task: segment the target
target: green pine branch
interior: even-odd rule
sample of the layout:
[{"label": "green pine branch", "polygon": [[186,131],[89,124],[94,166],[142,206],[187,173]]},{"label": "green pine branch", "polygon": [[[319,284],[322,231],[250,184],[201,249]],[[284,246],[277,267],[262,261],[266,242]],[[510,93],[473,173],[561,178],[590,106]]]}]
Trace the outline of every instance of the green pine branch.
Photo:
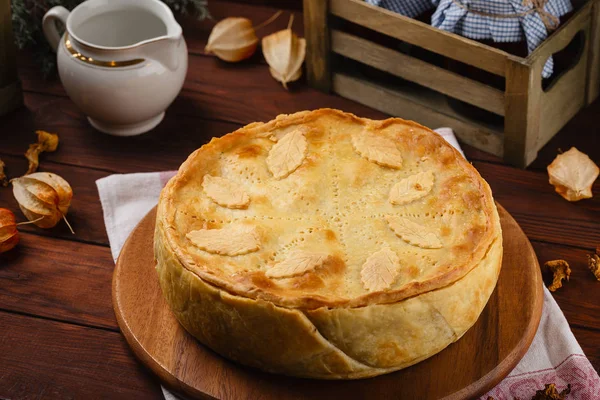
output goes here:
[{"label": "green pine branch", "polygon": [[[12,0],[12,13],[13,27],[16,45],[21,49],[27,48],[31,50],[35,60],[44,76],[48,77],[56,74],[56,56],[45,39],[42,29],[42,20],[45,13],[51,8],[55,6],[60,5],[71,10],[84,0]],[[207,0],[161,0],[167,5],[176,13],[183,15],[191,15],[200,19],[211,18],[207,7]]]}]

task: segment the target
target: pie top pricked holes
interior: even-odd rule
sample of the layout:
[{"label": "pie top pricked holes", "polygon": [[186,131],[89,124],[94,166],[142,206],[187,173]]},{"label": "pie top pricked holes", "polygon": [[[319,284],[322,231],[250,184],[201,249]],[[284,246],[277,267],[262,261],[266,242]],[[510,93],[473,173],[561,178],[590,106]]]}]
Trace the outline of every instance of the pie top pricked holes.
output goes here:
[{"label": "pie top pricked holes", "polygon": [[352,306],[395,301],[449,284],[465,275],[481,260],[497,234],[492,223],[494,205],[488,186],[471,166],[438,135],[416,124],[397,119],[373,121],[332,110],[320,110],[280,117],[266,124],[255,124],[213,141],[193,154],[181,168],[177,177],[167,188],[170,199],[171,243],[184,265],[206,281],[242,296],[267,299],[281,305],[295,307]]}]

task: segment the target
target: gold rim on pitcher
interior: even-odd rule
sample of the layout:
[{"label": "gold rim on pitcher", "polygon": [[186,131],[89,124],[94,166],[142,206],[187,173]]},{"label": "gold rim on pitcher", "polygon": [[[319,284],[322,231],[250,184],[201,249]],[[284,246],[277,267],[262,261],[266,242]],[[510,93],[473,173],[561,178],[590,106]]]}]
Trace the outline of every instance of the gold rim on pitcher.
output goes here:
[{"label": "gold rim on pitcher", "polygon": [[125,67],[135,65],[144,62],[145,60],[141,58],[129,60],[117,61],[106,61],[94,59],[92,57],[86,56],[82,54],[75,49],[73,47],[68,33],[65,33],[65,37],[64,42],[66,48],[71,55],[73,57],[85,63],[97,66],[110,68],[114,68]]}]

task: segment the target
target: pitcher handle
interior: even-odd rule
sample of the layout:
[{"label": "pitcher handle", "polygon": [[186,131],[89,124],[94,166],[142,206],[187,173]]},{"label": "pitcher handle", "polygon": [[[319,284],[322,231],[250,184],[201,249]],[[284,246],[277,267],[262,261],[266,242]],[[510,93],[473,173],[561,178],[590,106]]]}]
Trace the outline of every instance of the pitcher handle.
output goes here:
[{"label": "pitcher handle", "polygon": [[56,20],[60,21],[66,28],[67,19],[69,15],[69,11],[65,8],[61,6],[55,6],[46,13],[43,18],[43,31],[46,38],[54,52],[56,52],[58,47],[61,36],[56,26]]}]

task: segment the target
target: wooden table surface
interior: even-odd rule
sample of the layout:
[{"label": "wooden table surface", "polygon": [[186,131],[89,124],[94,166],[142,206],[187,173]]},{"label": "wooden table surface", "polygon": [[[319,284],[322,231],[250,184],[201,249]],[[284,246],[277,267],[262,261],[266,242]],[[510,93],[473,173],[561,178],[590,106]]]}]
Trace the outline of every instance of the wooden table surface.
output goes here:
[{"label": "wooden table surface", "polygon": [[[387,115],[333,95],[321,94],[300,81],[288,92],[272,79],[260,53],[240,64],[226,64],[202,52],[213,21],[198,22],[187,19],[182,22],[190,54],[188,75],[183,90],[168,111],[165,120],[152,132],[133,138],[116,138],[94,131],[81,113],[66,95],[58,79],[45,81],[28,53],[19,55],[19,70],[25,92],[25,107],[0,119],[0,156],[8,166],[8,174],[15,177],[26,170],[26,162],[22,154],[34,139],[36,128],[59,133],[61,142],[58,151],[42,156],[40,170],[58,173],[72,184],[74,197],[68,216],[76,234],[72,235],[62,223],[53,229],[45,230],[30,225],[21,227],[21,242],[17,248],[0,256],[0,399],[66,399],[71,398],[162,399],[158,382],[133,356],[118,329],[111,303],[111,279],[114,266],[109,247],[95,180],[112,174],[176,169],[189,154],[214,136],[221,136],[253,121],[267,121],[279,114],[323,107],[337,108],[370,118],[383,118]],[[570,282],[553,294],[583,349],[596,369],[600,369],[600,284],[586,267],[586,255],[600,244],[600,181],[595,182],[593,199],[569,203],[553,192],[545,168],[560,150],[576,146],[600,164],[600,101],[581,111],[541,152],[537,160],[525,171],[511,167],[494,157],[463,144],[467,157],[492,187],[495,197],[513,216],[531,240],[540,262],[560,258],[567,260],[573,270]],[[226,16],[247,16],[257,23],[265,20],[276,10],[259,1],[252,4],[210,0],[211,11],[216,20]],[[10,188],[0,188],[0,206],[12,209],[20,220],[24,220]],[[287,25],[287,14],[259,33],[266,34]],[[289,0],[282,3],[299,11],[300,3]],[[295,30],[302,35],[301,18],[296,18]]]}]

